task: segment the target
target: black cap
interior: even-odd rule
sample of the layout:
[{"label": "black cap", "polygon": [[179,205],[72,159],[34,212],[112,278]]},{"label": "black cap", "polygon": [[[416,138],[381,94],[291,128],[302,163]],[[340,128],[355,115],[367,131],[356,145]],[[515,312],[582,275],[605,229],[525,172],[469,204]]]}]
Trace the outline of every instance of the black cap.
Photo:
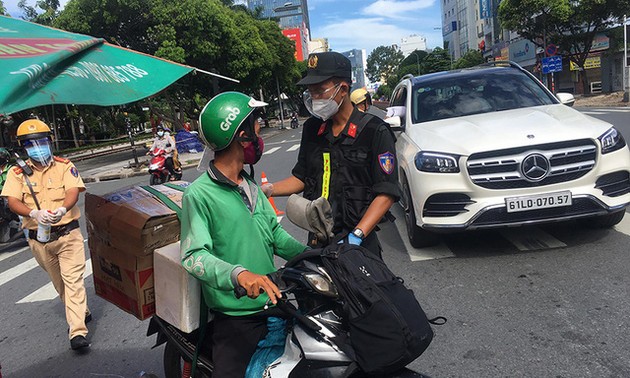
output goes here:
[{"label": "black cap", "polygon": [[303,79],[298,82],[298,85],[308,85],[317,84],[334,77],[351,80],[352,76],[351,71],[351,63],[349,59],[343,55],[337,52],[323,52],[309,55],[307,66],[307,74]]}]

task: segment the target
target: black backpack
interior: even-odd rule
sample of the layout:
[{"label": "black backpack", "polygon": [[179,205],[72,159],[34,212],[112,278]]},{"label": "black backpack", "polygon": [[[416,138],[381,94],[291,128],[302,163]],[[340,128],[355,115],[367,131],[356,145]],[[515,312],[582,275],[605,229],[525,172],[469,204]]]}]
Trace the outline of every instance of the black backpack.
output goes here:
[{"label": "black backpack", "polygon": [[[423,353],[432,341],[433,335],[429,320],[412,292],[404,286],[403,280],[392,273],[381,259],[362,247],[345,243],[330,245],[322,250],[321,255],[324,266],[335,284],[343,302],[343,308],[349,328],[349,336],[344,340],[335,340],[339,347],[351,357],[366,374],[379,374],[393,372],[403,368]],[[434,324],[443,324],[447,319],[440,317],[430,320]]]}]

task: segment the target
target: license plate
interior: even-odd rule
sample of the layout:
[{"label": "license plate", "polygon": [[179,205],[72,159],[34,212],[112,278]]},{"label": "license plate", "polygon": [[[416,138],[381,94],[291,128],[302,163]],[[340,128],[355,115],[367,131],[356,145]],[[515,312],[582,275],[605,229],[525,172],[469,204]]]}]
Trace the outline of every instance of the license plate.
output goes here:
[{"label": "license plate", "polygon": [[515,197],[507,198],[505,199],[506,207],[508,213],[524,211],[547,208],[570,206],[572,203],[571,191],[564,191],[562,192],[558,192],[532,196]]}]

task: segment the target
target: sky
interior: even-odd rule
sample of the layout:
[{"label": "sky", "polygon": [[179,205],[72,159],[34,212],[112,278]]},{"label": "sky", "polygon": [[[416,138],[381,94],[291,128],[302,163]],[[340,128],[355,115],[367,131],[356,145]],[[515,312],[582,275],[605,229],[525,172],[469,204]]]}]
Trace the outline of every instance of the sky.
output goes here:
[{"label": "sky", "polygon": [[[427,48],[442,47],[441,22],[441,16],[439,0],[308,0],[309,12],[312,38],[328,38],[330,48],[335,51],[345,51],[353,49],[365,49],[368,54],[375,48],[381,45],[400,44],[402,38],[415,34],[425,37],[427,41]],[[2,0],[10,15],[19,16],[17,4],[19,0]],[[36,0],[27,0],[27,4],[34,5]],[[61,5],[65,4],[68,0],[60,0]]]}]

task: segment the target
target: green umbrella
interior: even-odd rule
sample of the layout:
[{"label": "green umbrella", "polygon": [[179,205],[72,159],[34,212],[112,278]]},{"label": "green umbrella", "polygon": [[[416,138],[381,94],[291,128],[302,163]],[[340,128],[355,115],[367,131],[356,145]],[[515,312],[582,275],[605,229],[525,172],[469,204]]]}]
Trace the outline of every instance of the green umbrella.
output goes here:
[{"label": "green umbrella", "polygon": [[[102,106],[119,105],[134,102],[159,92],[180,78],[193,70],[207,72],[109,44],[102,39],[68,32],[0,15],[0,100],[0,114],[8,114],[42,105],[55,104],[97,105]],[[214,75],[230,80],[237,81],[218,75]]]}]

